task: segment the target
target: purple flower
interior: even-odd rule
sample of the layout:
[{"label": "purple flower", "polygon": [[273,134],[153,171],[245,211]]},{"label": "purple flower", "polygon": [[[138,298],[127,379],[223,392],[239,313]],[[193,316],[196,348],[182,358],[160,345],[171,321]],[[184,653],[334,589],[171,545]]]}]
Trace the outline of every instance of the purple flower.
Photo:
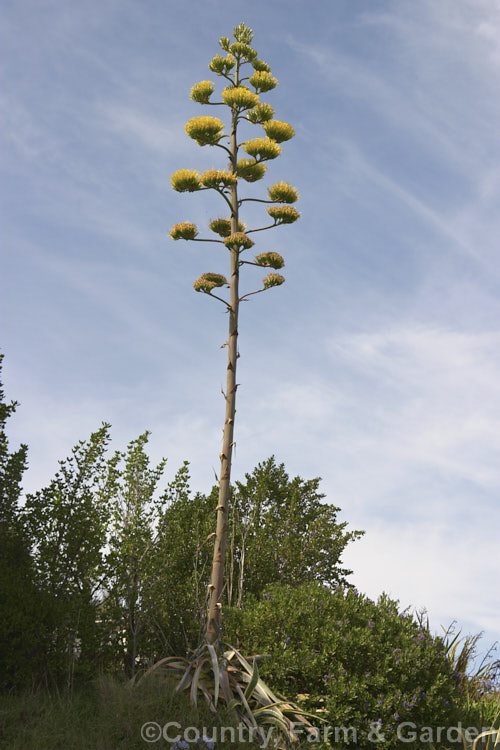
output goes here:
[{"label": "purple flower", "polygon": [[289,637],[288,637],[284,639],[284,643],[286,643],[290,642],[291,638]]}]

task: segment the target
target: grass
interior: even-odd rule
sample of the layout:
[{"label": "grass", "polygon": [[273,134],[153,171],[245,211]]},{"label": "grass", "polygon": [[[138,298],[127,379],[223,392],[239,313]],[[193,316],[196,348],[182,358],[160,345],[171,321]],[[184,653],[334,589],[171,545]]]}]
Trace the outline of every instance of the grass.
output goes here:
[{"label": "grass", "polygon": [[[51,696],[45,693],[3,696],[0,712],[0,745],[5,750],[132,750],[150,747],[156,750],[170,748],[173,742],[162,739],[147,742],[141,735],[141,728],[149,722],[153,733],[170,722],[178,722],[180,729],[172,724],[168,729],[168,735],[173,741],[178,733],[182,736],[186,727],[196,727],[201,732],[206,726],[209,737],[215,722],[204,705],[194,710],[189,703],[189,695],[174,693],[172,687],[161,679],[151,679],[136,687],[108,678],[102,678],[86,688],[74,692],[73,696]],[[224,742],[224,746],[249,750],[258,744],[237,741],[238,735],[235,729],[235,743]],[[233,722],[227,721],[222,717],[225,726],[235,726]]]}]

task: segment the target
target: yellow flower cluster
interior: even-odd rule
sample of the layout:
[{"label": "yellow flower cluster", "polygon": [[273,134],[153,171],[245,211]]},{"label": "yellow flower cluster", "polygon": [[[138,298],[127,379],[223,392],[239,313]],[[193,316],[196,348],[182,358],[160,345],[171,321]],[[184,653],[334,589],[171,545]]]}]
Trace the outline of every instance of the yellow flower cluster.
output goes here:
[{"label": "yellow flower cluster", "polygon": [[267,169],[267,165],[262,163],[258,163],[253,159],[240,159],[237,163],[237,174],[246,181],[251,183],[262,179]]},{"label": "yellow flower cluster", "polygon": [[222,170],[211,169],[204,172],[200,177],[201,183],[206,187],[220,189],[237,183],[237,176],[233,173]]},{"label": "yellow flower cluster", "polygon": [[258,94],[251,92],[246,86],[239,86],[235,87],[226,87],[222,93],[223,102],[228,106],[237,108],[241,110],[249,109],[255,107],[259,102],[259,98]]},{"label": "yellow flower cluster", "polygon": [[252,247],[255,243],[243,232],[238,232],[230,235],[224,239],[224,243],[228,248],[237,250],[244,249],[248,249]]},{"label": "yellow flower cluster", "polygon": [[191,89],[190,99],[194,101],[203,104],[205,104],[209,102],[210,97],[214,90],[215,86],[211,81],[201,81],[193,86]]},{"label": "yellow flower cluster", "polygon": [[[210,221],[209,228],[215,233],[222,237],[228,237],[231,233],[231,223],[230,219],[218,218]],[[242,221],[238,221],[238,228],[240,232],[245,232],[246,226]]]},{"label": "yellow flower cluster", "polygon": [[269,65],[263,61],[258,59],[256,59],[252,61],[252,65],[255,71],[264,71],[269,73],[271,69]]},{"label": "yellow flower cluster", "polygon": [[205,116],[191,118],[185,126],[186,133],[201,146],[206,145],[214,145],[221,139],[224,124],[221,120],[215,117]]},{"label": "yellow flower cluster", "polygon": [[266,92],[275,88],[278,84],[278,80],[269,73],[271,72],[263,71],[256,71],[249,79],[249,83],[259,92]]},{"label": "yellow flower cluster", "polygon": [[289,224],[295,222],[300,216],[299,212],[295,208],[291,206],[275,206],[267,208],[267,213],[274,219],[277,224]]},{"label": "yellow flower cluster", "polygon": [[231,54],[227,54],[225,58],[217,54],[211,61],[208,66],[211,71],[219,75],[227,74],[235,65],[235,58]]},{"label": "yellow flower cluster", "polygon": [[243,144],[243,150],[251,156],[255,158],[259,157],[260,160],[265,160],[273,159],[279,156],[281,152],[281,147],[273,140],[269,138],[258,138],[250,140]]},{"label": "yellow flower cluster", "polygon": [[209,272],[204,274],[193,283],[193,287],[195,291],[209,293],[213,288],[220,287],[227,285],[227,279],[223,275]]},{"label": "yellow flower cluster", "polygon": [[256,256],[255,260],[258,265],[264,266],[271,267],[275,269],[279,269],[284,267],[284,260],[282,256],[278,253],[274,252],[265,252]]},{"label": "yellow flower cluster", "polygon": [[198,229],[196,225],[192,223],[188,222],[183,222],[174,225],[170,232],[170,237],[174,240],[182,239],[187,240],[191,240],[195,238],[198,233]]},{"label": "yellow flower cluster", "polygon": [[282,275],[275,273],[269,273],[263,280],[264,287],[267,289],[272,287],[282,285],[286,279]]},{"label": "yellow flower cluster", "polygon": [[268,188],[268,195],[270,200],[282,203],[290,204],[296,202],[299,197],[299,193],[297,189],[290,184],[283,181],[276,183]]},{"label": "yellow flower cluster", "polygon": [[235,57],[243,58],[249,61],[254,61],[257,57],[257,52],[247,44],[237,41],[230,45],[229,50]]},{"label": "yellow flower cluster", "polygon": [[173,189],[179,192],[192,192],[201,189],[200,176],[196,170],[181,169],[176,171],[171,177],[171,182]]},{"label": "yellow flower cluster", "polygon": [[271,120],[262,124],[262,126],[265,131],[267,136],[279,143],[291,139],[295,134],[293,127],[287,123],[276,120]]},{"label": "yellow flower cluster", "polygon": [[255,124],[260,124],[264,122],[272,119],[274,115],[274,110],[272,106],[266,103],[260,103],[251,110],[247,112],[247,119],[251,122]]}]

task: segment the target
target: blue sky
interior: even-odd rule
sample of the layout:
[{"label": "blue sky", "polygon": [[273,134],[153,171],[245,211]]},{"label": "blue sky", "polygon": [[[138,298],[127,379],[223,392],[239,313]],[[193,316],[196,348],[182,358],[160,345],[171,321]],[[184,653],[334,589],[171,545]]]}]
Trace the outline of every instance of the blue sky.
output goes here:
[{"label": "blue sky", "polygon": [[[250,299],[241,312],[234,479],[274,453],[292,475],[321,476],[328,501],[342,508],[341,518],[367,534],[344,555],[359,589],[374,597],[385,590],[406,606],[427,607],[434,630],[456,619],[465,632],[485,631],[485,647],[500,636],[500,568],[497,538],[500,525],[500,343],[498,238],[500,234],[500,3],[496,0],[316,0],[312,2],[192,0],[184,4],[167,0],[1,0],[1,143],[2,344],[6,393],[22,403],[8,431],[11,443],[28,442],[31,462],[24,486],[29,492],[46,484],[74,443],[108,420],[115,449],[149,428],[151,456],[168,458],[168,480],[185,458],[190,460],[194,489],[208,490],[217,468],[223,413],[226,319],[222,306],[193,292],[191,284],[205,270],[227,272],[225,254],[209,245],[171,241],[167,233],[175,222],[191,220],[201,225],[224,212],[215,194],[183,195],[170,190],[170,176],[176,169],[221,166],[220,151],[200,148],[184,134],[184,122],[197,114],[213,114],[188,99],[191,84],[213,77],[206,66],[218,49],[217,40],[242,20],[255,30],[254,45],[281,84],[264,98],[297,130],[262,182],[248,188],[250,195],[281,178],[300,188],[300,222],[259,235],[255,251],[274,250],[285,256],[286,285]],[[247,267],[245,288],[257,288],[259,271]]]}]

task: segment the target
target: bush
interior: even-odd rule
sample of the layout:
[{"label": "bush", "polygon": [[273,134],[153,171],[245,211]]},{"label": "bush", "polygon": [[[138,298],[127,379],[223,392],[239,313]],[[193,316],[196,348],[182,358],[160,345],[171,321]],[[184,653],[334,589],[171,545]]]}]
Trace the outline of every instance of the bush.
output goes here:
[{"label": "bush", "polygon": [[267,653],[270,657],[261,668],[262,678],[288,698],[300,701],[334,727],[355,727],[359,746],[372,746],[377,734],[368,735],[375,728],[384,734],[387,748],[401,745],[396,736],[396,726],[404,721],[412,722],[418,727],[453,726],[459,715],[457,679],[446,656],[443,639],[435,637],[409,614],[398,610],[398,603],[383,595],[376,604],[353,589],[331,590],[313,583],[294,588],[277,585],[271,587],[261,598],[242,610],[229,610],[225,624],[225,636],[229,642],[241,642],[246,653]]}]

